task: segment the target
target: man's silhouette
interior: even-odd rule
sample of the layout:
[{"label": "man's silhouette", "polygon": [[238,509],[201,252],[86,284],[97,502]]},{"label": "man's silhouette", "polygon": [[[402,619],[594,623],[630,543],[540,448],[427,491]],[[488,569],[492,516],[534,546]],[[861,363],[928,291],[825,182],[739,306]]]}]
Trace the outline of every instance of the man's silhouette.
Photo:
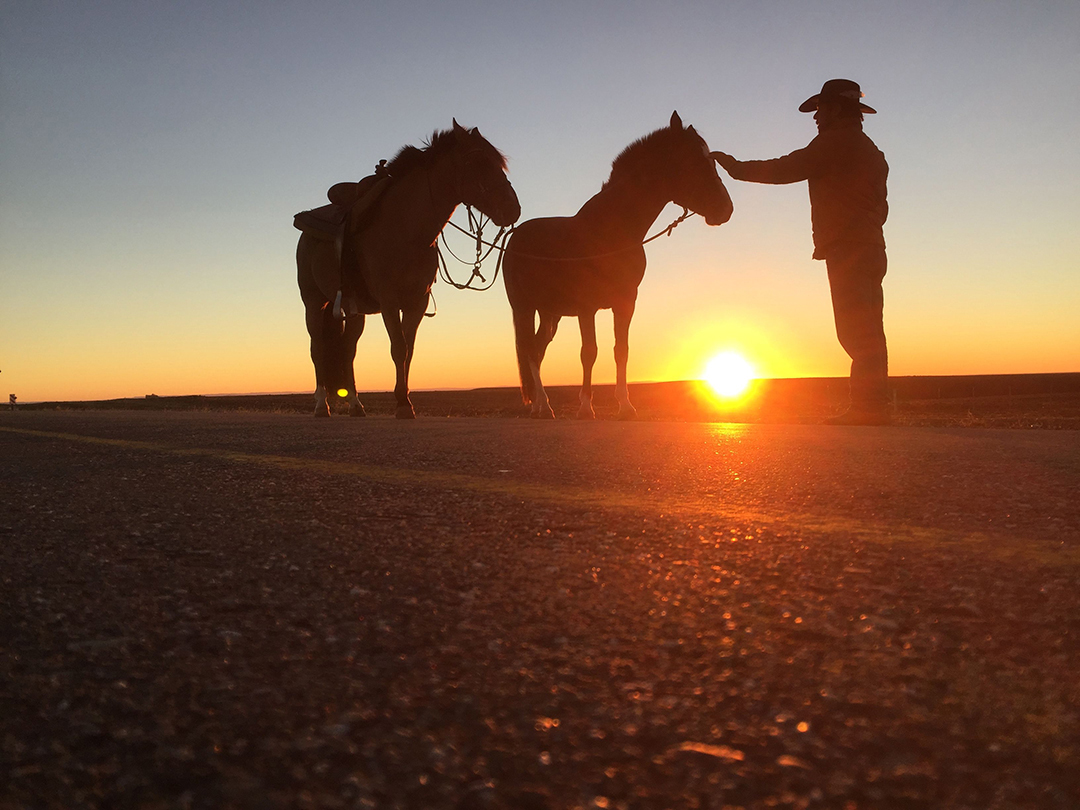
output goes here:
[{"label": "man's silhouette", "polygon": [[888,267],[882,228],[887,216],[886,185],[888,166],[883,154],[862,130],[863,114],[877,112],[860,101],[863,95],[857,83],[843,79],[827,80],[819,93],[806,100],[798,109],[802,112],[814,111],[819,133],[808,146],[773,160],[741,161],[719,151],[711,155],[734,179],[778,185],[808,180],[815,251],[812,258],[826,260],[837,334],[840,343],[852,359],[850,378],[850,410],[827,421],[834,424],[888,424],[887,351],[882,317],[883,303],[882,281]]}]

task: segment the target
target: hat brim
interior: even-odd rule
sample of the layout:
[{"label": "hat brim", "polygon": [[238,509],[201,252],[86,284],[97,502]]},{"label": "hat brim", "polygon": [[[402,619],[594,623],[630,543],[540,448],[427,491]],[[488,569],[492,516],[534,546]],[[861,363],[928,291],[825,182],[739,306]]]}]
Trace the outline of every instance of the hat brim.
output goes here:
[{"label": "hat brim", "polygon": [[[799,106],[799,111],[805,113],[812,112],[817,110],[822,97],[819,93],[810,97]],[[859,106],[860,112],[867,114],[876,114],[877,110],[859,101]]]}]

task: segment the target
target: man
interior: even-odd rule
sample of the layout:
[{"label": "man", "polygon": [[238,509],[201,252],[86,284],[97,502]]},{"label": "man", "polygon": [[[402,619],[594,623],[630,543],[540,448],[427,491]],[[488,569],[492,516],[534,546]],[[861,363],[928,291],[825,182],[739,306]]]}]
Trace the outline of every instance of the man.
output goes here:
[{"label": "man", "polygon": [[887,265],[882,227],[887,218],[886,184],[888,168],[884,155],[862,130],[863,114],[877,112],[859,100],[864,96],[858,84],[845,78],[826,81],[820,92],[806,100],[798,109],[802,112],[814,111],[819,133],[806,147],[774,160],[740,161],[720,151],[711,155],[734,179],[779,185],[808,180],[815,251],[812,258],[826,261],[838,340],[851,358],[849,411],[826,421],[833,424],[872,425],[889,424],[887,384],[887,350],[883,324],[883,280]]}]

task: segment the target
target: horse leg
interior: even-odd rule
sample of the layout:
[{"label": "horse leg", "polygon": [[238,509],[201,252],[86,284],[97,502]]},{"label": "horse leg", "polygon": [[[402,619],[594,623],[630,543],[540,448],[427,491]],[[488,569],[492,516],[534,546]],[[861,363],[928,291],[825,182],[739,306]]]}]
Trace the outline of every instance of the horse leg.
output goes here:
[{"label": "horse leg", "polygon": [[415,343],[415,337],[420,321],[423,317],[424,307],[414,311],[383,311],[383,318],[391,343],[391,352],[396,368],[395,398],[397,403],[395,417],[401,419],[415,419],[415,413],[408,394],[408,375]]},{"label": "horse leg", "polygon": [[556,333],[561,316],[539,312],[539,325],[535,337],[535,351],[536,355],[534,372],[537,395],[537,405],[532,416],[539,418],[555,418],[540,377],[540,369],[548,348]]},{"label": "horse leg", "polygon": [[[531,405],[530,414],[533,418],[555,418],[540,378],[540,364],[542,360],[542,352],[538,351],[539,340],[535,326],[536,310],[515,309],[513,313],[515,332],[515,346],[521,384],[522,399],[525,404]],[[550,332],[554,335],[554,327]]]},{"label": "horse leg", "polygon": [[619,406],[617,418],[622,419],[632,419],[636,417],[636,410],[630,402],[628,395],[627,375],[628,343],[629,326],[635,310],[635,302],[631,300],[627,303],[614,306],[613,311],[614,331],[615,335],[614,354],[616,366],[616,396]]},{"label": "horse leg", "polygon": [[557,331],[561,316],[557,315],[549,315],[541,312],[539,326],[536,334],[537,344],[537,361],[538,365],[542,363],[549,345],[552,341]]},{"label": "horse leg", "polygon": [[403,413],[396,413],[397,418],[415,419],[415,413],[408,395],[408,382],[418,328],[424,317],[429,302],[426,296],[422,306],[414,310],[402,310],[402,328],[406,349],[404,371],[404,397],[407,410]]},{"label": "horse leg", "polygon": [[305,311],[306,323],[310,338],[310,354],[315,371],[316,381],[314,415],[318,417],[330,417],[330,411],[328,402],[329,386],[333,384],[328,373],[328,356],[329,345],[332,341],[331,326],[327,321],[325,305],[319,307],[308,305]]},{"label": "horse leg", "polygon": [[546,350],[554,335],[558,322],[558,316],[553,319],[541,312],[539,316],[539,327],[533,334],[533,324],[531,320],[528,326],[531,337],[532,350],[529,361],[529,371],[533,391],[531,417],[543,419],[554,419],[554,414],[540,376],[540,369]]},{"label": "horse leg", "polygon": [[349,416],[354,417],[365,417],[366,413],[363,406],[358,397],[355,380],[354,365],[357,344],[365,326],[365,316],[362,312],[355,315],[347,315],[345,322],[345,332],[343,336],[343,352],[344,366],[342,379],[346,382],[347,398],[349,405]]},{"label": "horse leg", "polygon": [[396,370],[396,380],[394,392],[397,405],[395,413],[396,418],[414,418],[415,414],[408,398],[406,367],[407,348],[402,327],[401,310],[385,310],[381,313],[390,341],[391,354]]},{"label": "horse leg", "polygon": [[595,326],[595,312],[580,312],[578,318],[582,342],[580,356],[583,372],[582,388],[579,394],[580,405],[577,419],[595,419],[595,413],[592,406],[592,398],[591,381],[593,368],[598,354]]}]

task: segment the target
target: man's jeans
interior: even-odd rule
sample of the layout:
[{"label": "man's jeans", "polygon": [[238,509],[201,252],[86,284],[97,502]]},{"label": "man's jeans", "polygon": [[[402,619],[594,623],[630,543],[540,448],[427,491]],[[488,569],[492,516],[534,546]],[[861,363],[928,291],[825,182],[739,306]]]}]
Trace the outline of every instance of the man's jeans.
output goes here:
[{"label": "man's jeans", "polygon": [[887,383],[888,373],[887,345],[883,327],[883,298],[882,281],[887,271],[887,260],[884,245],[848,242],[829,245],[826,260],[838,340],[852,359],[850,378],[851,407],[856,410],[879,411],[886,409],[888,401]]}]

